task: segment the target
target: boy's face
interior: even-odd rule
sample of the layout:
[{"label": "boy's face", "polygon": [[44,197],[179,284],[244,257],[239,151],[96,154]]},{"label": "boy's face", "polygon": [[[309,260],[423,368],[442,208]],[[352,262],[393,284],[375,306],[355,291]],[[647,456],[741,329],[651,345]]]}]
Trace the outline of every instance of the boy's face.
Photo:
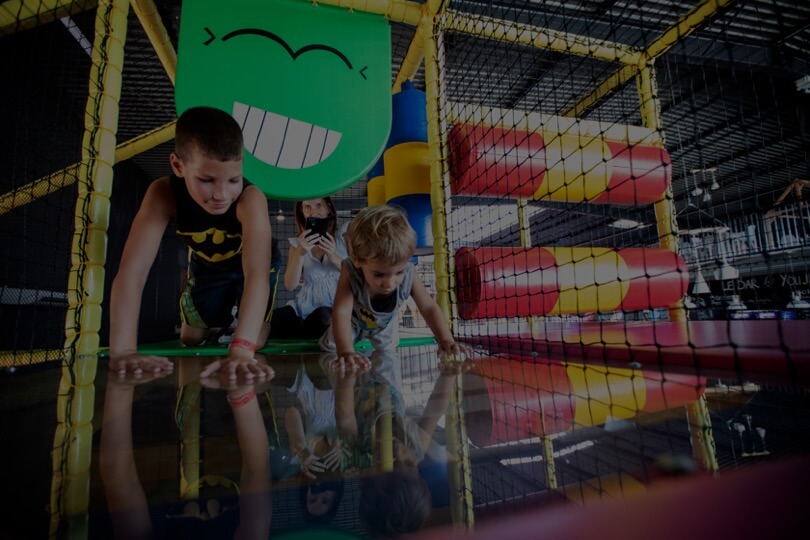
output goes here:
[{"label": "boy's face", "polygon": [[391,265],[386,262],[375,259],[372,259],[361,262],[356,260],[353,261],[356,268],[361,269],[371,297],[382,297],[391,295],[403,281],[408,261]]},{"label": "boy's face", "polygon": [[242,192],[243,188],[242,167],[242,161],[220,161],[206,156],[199,152],[193,152],[185,159],[181,159],[177,154],[172,153],[170,159],[173,171],[178,176],[184,178],[189,193],[194,201],[210,214],[215,215],[220,215],[225,213]]}]

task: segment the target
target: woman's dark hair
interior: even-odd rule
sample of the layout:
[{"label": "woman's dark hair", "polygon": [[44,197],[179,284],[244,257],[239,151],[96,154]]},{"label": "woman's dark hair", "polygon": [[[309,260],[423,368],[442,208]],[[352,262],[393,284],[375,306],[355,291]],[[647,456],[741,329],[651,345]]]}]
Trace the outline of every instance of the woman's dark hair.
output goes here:
[{"label": "woman's dark hair", "polygon": [[[320,474],[314,483],[305,483],[299,487],[299,502],[304,514],[304,521],[309,524],[330,524],[334,519],[339,507],[344,491],[344,481],[340,473],[332,472]],[[328,491],[335,491],[335,498],[333,504],[326,513],[319,515],[313,515],[308,513],[307,508],[307,503],[308,493],[311,489],[313,493],[320,493]]]},{"label": "woman's dark hair", "polygon": [[[303,213],[303,201],[299,201],[295,203],[294,212],[295,221],[298,227],[299,232],[303,231],[306,227],[306,219]],[[337,217],[336,208],[330,197],[320,197],[322,198],[305,199],[308,200],[315,200],[319,199],[323,201],[327,208],[329,216]],[[334,238],[337,226],[337,219],[332,219],[328,225],[327,232]]]}]

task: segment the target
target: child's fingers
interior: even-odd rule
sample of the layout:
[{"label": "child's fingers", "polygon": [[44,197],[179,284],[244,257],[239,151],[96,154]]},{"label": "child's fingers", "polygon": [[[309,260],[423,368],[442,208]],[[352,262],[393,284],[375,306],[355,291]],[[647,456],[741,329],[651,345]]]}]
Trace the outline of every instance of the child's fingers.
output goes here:
[{"label": "child's fingers", "polygon": [[166,371],[172,371],[175,365],[165,357],[153,356],[146,356],[147,364],[153,372]]},{"label": "child's fingers", "polygon": [[221,361],[217,360],[206,366],[200,374],[201,379],[202,378],[208,377],[212,374],[216,372],[220,369],[222,365]]},{"label": "child's fingers", "polygon": [[265,364],[259,364],[254,366],[260,376],[268,380],[274,377],[275,373],[274,369],[270,366]]}]

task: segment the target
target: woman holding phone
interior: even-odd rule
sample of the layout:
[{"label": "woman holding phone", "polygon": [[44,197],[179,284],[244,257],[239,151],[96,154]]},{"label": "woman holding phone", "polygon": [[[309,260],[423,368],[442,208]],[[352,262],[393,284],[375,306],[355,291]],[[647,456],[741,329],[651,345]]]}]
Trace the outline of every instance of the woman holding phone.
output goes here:
[{"label": "woman holding phone", "polygon": [[318,338],[325,332],[331,321],[331,312],[342,260],[348,256],[342,233],[338,233],[335,205],[328,196],[324,198],[300,201],[295,204],[294,215],[299,235],[289,239],[290,247],[284,279],[287,290],[294,290],[301,287],[295,299],[282,308],[275,310],[272,318],[270,337],[295,339]]}]

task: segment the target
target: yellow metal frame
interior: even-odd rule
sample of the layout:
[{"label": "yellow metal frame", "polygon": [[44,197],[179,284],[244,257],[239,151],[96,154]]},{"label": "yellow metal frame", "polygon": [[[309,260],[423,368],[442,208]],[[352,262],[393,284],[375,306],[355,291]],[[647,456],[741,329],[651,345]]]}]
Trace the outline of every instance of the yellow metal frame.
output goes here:
[{"label": "yellow metal frame", "polygon": [[392,93],[400,92],[402,83],[413,78],[417,72],[424,58],[424,52],[425,42],[428,37],[426,34],[429,18],[425,17],[420,20],[416,28],[414,36],[404,57],[392,87]]},{"label": "yellow metal frame", "polygon": [[0,367],[12,367],[40,363],[62,359],[64,356],[64,351],[61,349],[41,349],[37,350],[7,351],[0,351]]},{"label": "yellow metal frame", "polygon": [[154,0],[131,0],[132,8],[138,18],[170,79],[174,86],[175,80],[177,61],[177,55],[171,43],[170,39],[157,10]]},{"label": "yellow metal frame", "polygon": [[[11,191],[0,197],[0,215],[27,204],[75,183],[78,179],[79,170],[81,163],[75,163],[61,170]],[[174,138],[176,121],[172,122],[123,143],[116,148],[114,163],[121,162]]]},{"label": "yellow metal frame", "polygon": [[309,1],[314,4],[321,4],[361,11],[370,13],[383,15],[391,21],[417,26],[422,15],[422,4],[406,0],[301,0],[304,1]]},{"label": "yellow metal frame", "polygon": [[106,233],[109,216],[109,198],[112,187],[112,167],[115,155],[115,143],[129,0],[100,0],[96,15],[94,45],[92,53],[82,161],[78,173],[80,184],[75,213],[75,226],[72,253],[73,262],[69,277],[65,353],[57,403],[57,425],[53,448],[53,472],[50,508],[51,517],[50,528],[52,537],[58,536],[67,525],[69,537],[86,536],[86,518],[89,502],[90,467],[92,445],[95,381],[104,278],[104,267],[106,256]]},{"label": "yellow metal frame", "polygon": [[464,14],[447,10],[446,16],[447,25],[444,29],[490,39],[506,41],[564,53],[631,65],[637,65],[643,56],[643,51],[626,45],[530,25],[515,23],[479,15]]},{"label": "yellow metal frame", "polygon": [[0,3],[0,36],[12,34],[18,31],[26,30],[75,14],[95,8],[98,0],[6,0]]},{"label": "yellow metal frame", "polygon": [[689,426],[693,455],[699,466],[716,477],[718,473],[719,465],[716,456],[716,448],[713,436],[711,419],[707,405],[705,396],[701,396],[697,401],[686,406],[687,418]]},{"label": "yellow metal frame", "polygon": [[[429,147],[432,217],[432,226],[434,237],[434,265],[436,277],[437,302],[451,328],[455,328],[454,305],[454,265],[448,240],[448,218],[451,212],[449,171],[447,167],[448,148],[446,123],[447,113],[443,76],[445,59],[442,24],[443,19],[442,4],[438,1],[435,6],[436,12],[426,12],[424,24],[427,29],[424,48],[425,74]],[[447,448],[449,457],[448,473],[451,490],[451,519],[457,528],[471,530],[474,524],[471,467],[464,415],[462,378],[459,374],[455,380],[447,417]]]}]

